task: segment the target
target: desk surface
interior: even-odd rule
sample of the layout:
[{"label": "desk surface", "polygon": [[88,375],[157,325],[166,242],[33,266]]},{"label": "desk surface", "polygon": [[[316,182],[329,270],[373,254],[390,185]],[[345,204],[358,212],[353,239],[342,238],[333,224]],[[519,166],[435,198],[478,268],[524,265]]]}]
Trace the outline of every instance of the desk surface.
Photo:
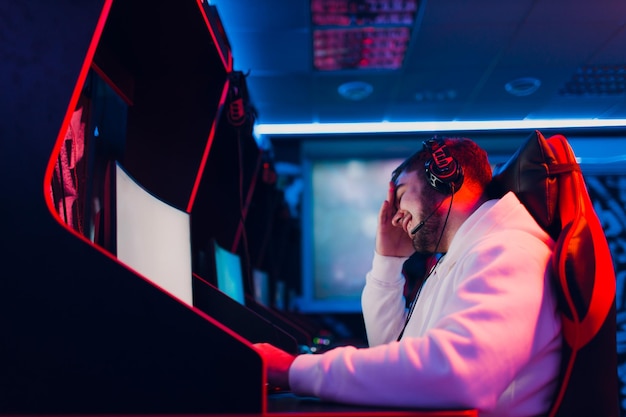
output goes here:
[{"label": "desk surface", "polygon": [[294,414],[299,417],[318,417],[339,416],[380,417],[478,417],[477,410],[438,410],[433,409],[423,410],[418,410],[402,408],[393,409],[381,407],[375,407],[352,405],[328,402],[322,401],[313,397],[301,397],[287,392],[269,394],[267,398],[267,411],[266,415],[270,416],[286,414]]}]

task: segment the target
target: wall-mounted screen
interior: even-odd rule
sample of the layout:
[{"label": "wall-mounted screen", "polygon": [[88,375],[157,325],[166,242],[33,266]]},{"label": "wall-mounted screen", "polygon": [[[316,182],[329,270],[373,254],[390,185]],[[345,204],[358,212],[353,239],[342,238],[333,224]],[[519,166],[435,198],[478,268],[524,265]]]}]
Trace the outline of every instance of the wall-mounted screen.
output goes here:
[{"label": "wall-mounted screen", "polygon": [[365,275],[370,269],[375,246],[375,239],[378,213],[382,202],[386,197],[391,173],[415,147],[416,143],[394,146],[390,143],[382,144],[345,142],[334,141],[330,143],[304,143],[302,151],[304,186],[302,212],[302,293],[297,302],[298,309],[304,312],[361,312],[360,297],[365,281]]}]

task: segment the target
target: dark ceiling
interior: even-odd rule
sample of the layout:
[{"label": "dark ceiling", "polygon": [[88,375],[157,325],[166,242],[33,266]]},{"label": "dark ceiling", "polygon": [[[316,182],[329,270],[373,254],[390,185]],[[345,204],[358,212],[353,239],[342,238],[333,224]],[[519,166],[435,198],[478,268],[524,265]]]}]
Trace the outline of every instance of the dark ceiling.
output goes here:
[{"label": "dark ceiling", "polygon": [[[350,70],[326,72],[314,71],[313,64],[310,0],[211,0],[217,9],[232,47],[235,69],[248,74],[247,83],[252,103],[258,112],[257,124],[314,123],[469,121],[543,119],[626,119],[626,0],[421,0],[403,66],[397,70]],[[349,100],[338,95],[338,88],[343,82],[361,81],[371,84],[373,92],[363,100]],[[532,94],[519,96],[506,92],[505,83],[521,79],[522,88],[527,87],[527,76],[539,80],[539,88]],[[401,0],[375,0],[379,3],[403,2]]]}]

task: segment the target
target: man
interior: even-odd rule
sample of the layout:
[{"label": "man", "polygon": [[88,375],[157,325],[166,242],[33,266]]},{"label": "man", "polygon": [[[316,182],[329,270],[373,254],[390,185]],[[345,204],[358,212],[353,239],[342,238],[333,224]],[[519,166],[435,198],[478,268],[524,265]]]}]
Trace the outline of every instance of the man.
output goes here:
[{"label": "man", "polygon": [[[554,242],[537,224],[512,192],[497,200],[489,200],[487,189],[492,176],[486,153],[471,140],[464,138],[435,139],[425,142],[424,148],[410,157],[394,171],[388,195],[380,210],[374,259],[361,296],[369,348],[340,347],[318,355],[302,355],[294,357],[267,344],[255,345],[266,361],[269,382],[289,388],[297,394],[317,396],[326,400],[367,405],[427,408],[475,408],[484,416],[534,416],[546,413],[553,399],[560,364],[561,326],[548,273],[548,264]],[[404,278],[401,273],[403,264],[414,251],[430,254],[443,253],[429,274],[407,312],[403,298]]]}]

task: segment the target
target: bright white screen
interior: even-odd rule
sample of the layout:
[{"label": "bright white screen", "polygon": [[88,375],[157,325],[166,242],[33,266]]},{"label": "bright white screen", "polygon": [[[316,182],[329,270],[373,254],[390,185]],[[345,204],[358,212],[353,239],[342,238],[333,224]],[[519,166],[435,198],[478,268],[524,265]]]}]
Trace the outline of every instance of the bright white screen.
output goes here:
[{"label": "bright white screen", "polygon": [[192,306],[192,272],[190,226],[190,217],[188,213],[170,205],[151,194],[137,183],[116,163],[116,242],[118,259],[126,264],[165,290],[186,303]]},{"label": "bright white screen", "polygon": [[241,261],[238,255],[228,251],[214,243],[215,253],[215,258],[217,277],[217,288],[241,304],[245,306],[245,298],[243,284],[243,277],[241,265]]}]

